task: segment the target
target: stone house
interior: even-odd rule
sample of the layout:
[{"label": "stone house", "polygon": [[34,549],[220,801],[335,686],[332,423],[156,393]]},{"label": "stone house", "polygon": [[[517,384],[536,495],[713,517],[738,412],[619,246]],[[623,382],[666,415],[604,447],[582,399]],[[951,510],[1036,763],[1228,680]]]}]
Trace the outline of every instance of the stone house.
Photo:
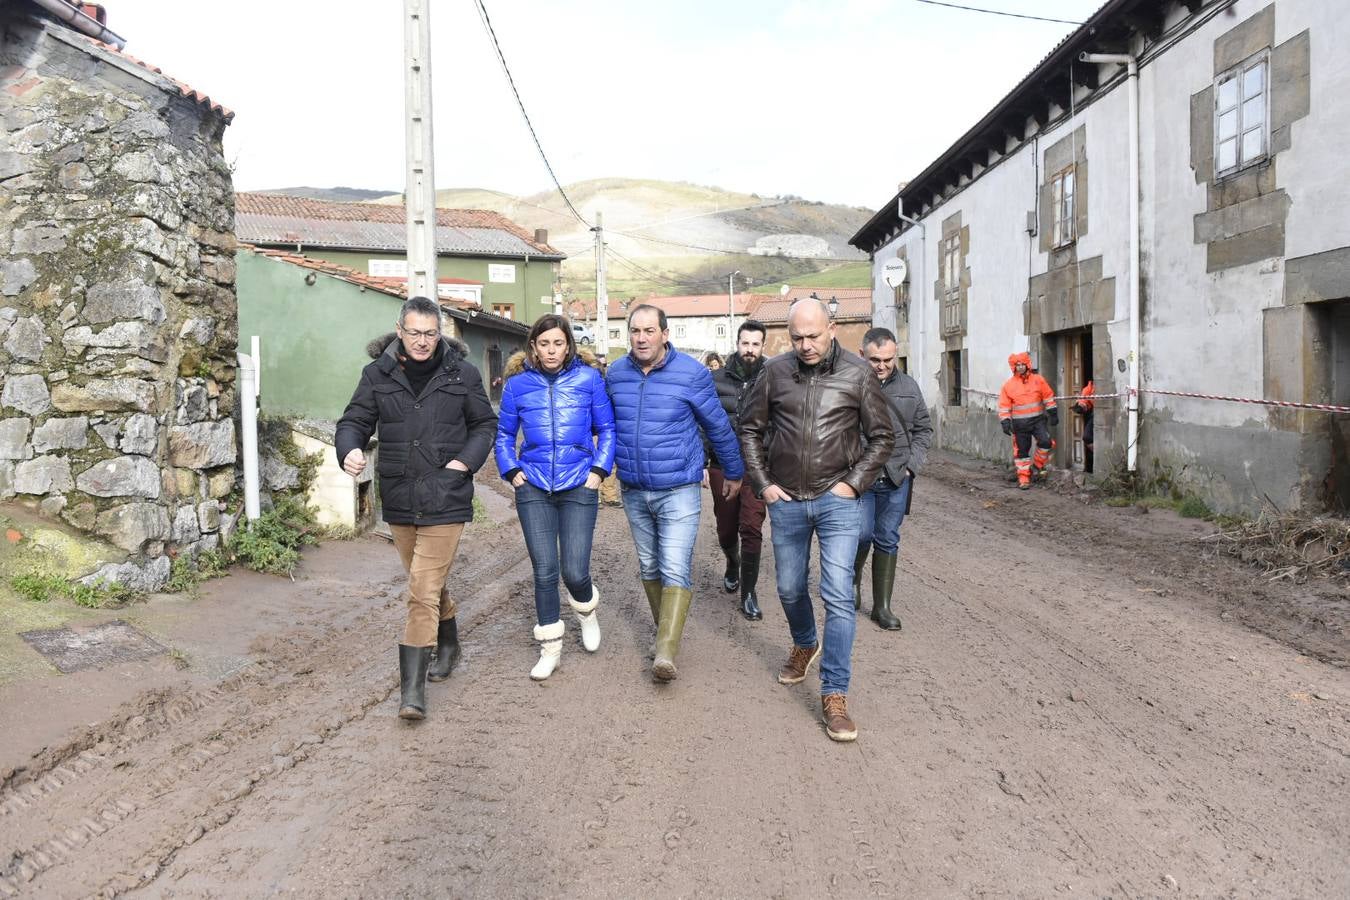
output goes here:
[{"label": "stone house", "polygon": [[[737,293],[734,298],[735,316],[731,315],[731,298],[725,293],[720,294],[649,297],[621,303],[611,298],[607,309],[609,358],[613,359],[629,350],[626,323],[627,311],[637,304],[650,304],[663,310],[667,316],[671,343],[680,350],[702,360],[709,351],[724,355],[734,350],[735,330],[748,317],[753,317],[759,304],[769,299],[768,295]],[[594,301],[574,303],[574,318],[594,327]]]},{"label": "stone house", "polygon": [[[442,280],[439,293],[442,299],[461,297],[476,300],[484,312],[528,324],[552,310],[564,254],[549,245],[547,231],[540,229],[531,234],[501,214],[485,210],[439,209],[437,227],[438,279],[458,279],[457,284]],[[406,211],[402,205],[330,202],[277,194],[241,192],[237,195],[236,231],[239,241],[261,248],[278,249],[332,262],[371,276],[406,279]]]},{"label": "stone house", "polygon": [[[792,351],[787,328],[787,315],[792,304],[801,299],[814,296],[828,304],[832,299],[838,301],[838,307],[833,317],[836,328],[836,339],[843,348],[855,354],[860,350],[863,335],[873,325],[872,290],[867,288],[827,288],[793,287],[785,294],[770,296],[757,306],[755,317],[767,326],[764,351],[766,357]],[[907,364],[903,343],[899,349],[902,367]]]},{"label": "stone house", "polygon": [[[1350,187],[1338,138],[1350,134],[1350,59],[1341,49],[1350,36],[1341,5],[1311,0],[1109,0],[949,148],[901,188],[851,240],[873,260],[875,316],[880,324],[899,323],[911,369],[932,404],[940,446],[1000,460],[1009,454],[994,409],[1010,353],[1026,349],[1060,394],[1071,394],[1091,379],[1100,395],[1095,424],[1097,473],[1134,460],[1143,475],[1169,478],[1222,511],[1350,509],[1350,414],[1276,407],[1270,401],[1350,406]],[[1056,466],[1083,468],[1080,417],[1061,415]],[[907,263],[908,278],[895,290],[882,281],[882,267],[899,257]],[[1131,140],[1132,81],[1137,85],[1137,144]],[[1131,54],[1139,76],[1120,62],[1090,55]],[[1133,387],[1138,405],[1136,440],[1128,408]],[[894,103],[894,90],[878,96],[879,111]]]},{"label": "stone house", "polygon": [[0,457],[0,499],[13,499],[112,541],[128,555],[95,573],[155,590],[167,579],[171,555],[217,545],[222,500],[235,484],[235,330],[233,190],[220,139],[233,114],[222,105],[110,46],[47,17],[36,6],[20,1],[0,6],[0,115],[5,127],[0,152]]}]

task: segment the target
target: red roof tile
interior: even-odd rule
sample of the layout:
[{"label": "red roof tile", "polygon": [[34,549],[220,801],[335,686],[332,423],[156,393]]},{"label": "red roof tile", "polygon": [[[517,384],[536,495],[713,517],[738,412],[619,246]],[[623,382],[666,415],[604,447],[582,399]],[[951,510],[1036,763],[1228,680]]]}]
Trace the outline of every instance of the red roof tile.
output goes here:
[{"label": "red roof tile", "polygon": [[789,308],[797,301],[814,294],[826,304],[832,298],[838,298],[839,306],[835,321],[849,321],[870,320],[873,315],[873,303],[871,288],[852,289],[792,288],[787,295],[772,298],[757,309],[756,317],[767,324],[786,322]]},{"label": "red roof tile", "polygon": [[[341,203],[280,194],[236,192],[236,210],[238,214],[267,216],[291,219],[404,224],[407,214],[404,204]],[[437,225],[442,227],[504,230],[544,254],[561,255],[560,251],[547,244],[534,241],[534,235],[502,214],[487,210],[437,208]]]}]

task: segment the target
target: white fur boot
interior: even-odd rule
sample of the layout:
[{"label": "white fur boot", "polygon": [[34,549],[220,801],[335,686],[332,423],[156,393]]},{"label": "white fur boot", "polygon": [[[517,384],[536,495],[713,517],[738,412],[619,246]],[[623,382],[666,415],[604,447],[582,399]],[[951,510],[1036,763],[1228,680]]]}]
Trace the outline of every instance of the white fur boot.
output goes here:
[{"label": "white fur boot", "polygon": [[601,635],[598,617],[595,611],[599,601],[599,591],[593,584],[593,593],[590,602],[579,603],[569,596],[568,602],[575,614],[580,625],[583,645],[588,652],[595,652],[600,645]]},{"label": "white fur boot", "polygon": [[562,640],[565,630],[564,622],[560,621],[545,626],[535,625],[533,631],[535,639],[540,642],[540,658],[530,672],[530,678],[537,681],[546,680],[560,665]]}]

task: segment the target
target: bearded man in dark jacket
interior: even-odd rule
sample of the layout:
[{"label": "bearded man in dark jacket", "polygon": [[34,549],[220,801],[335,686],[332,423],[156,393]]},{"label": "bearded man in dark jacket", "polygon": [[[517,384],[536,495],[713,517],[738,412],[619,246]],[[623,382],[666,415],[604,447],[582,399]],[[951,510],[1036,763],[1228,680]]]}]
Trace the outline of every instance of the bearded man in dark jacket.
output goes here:
[{"label": "bearded man in dark jacket", "polygon": [[[726,558],[723,586],[727,593],[740,592],[741,611],[749,620],[758,620],[762,618],[756,595],[762,545],[762,527],[765,516],[765,506],[746,482],[732,497],[725,497],[723,468],[711,443],[704,439],[709,460],[708,481],[711,489],[719,543]],[[760,321],[748,319],[738,327],[736,352],[727,357],[723,366],[712,372],[714,387],[734,430],[739,428],[741,404],[763,367],[763,347],[767,329]]]},{"label": "bearded man in dark jacket", "polygon": [[401,683],[400,718],[421,719],[426,715],[425,680],[445,680],[459,655],[455,604],[444,587],[465,523],[472,519],[473,473],[484,464],[495,437],[496,420],[477,369],[464,361],[468,348],[442,335],[440,306],[426,297],[412,297],[403,304],[396,332],[372,344],[374,360],[364,368],[354,395],[336,427],[335,442],[337,457],[348,475],[359,476],[367,464],[363,448],[378,429],[377,471],[382,512],[409,577],[408,614],[399,653]]}]

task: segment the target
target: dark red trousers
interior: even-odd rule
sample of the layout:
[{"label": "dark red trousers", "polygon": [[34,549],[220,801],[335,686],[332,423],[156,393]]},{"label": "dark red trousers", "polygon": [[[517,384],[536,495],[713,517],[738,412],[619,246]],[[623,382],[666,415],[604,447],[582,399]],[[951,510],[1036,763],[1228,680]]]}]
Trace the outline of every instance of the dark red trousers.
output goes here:
[{"label": "dark red trousers", "polygon": [[709,467],[709,484],[712,492],[719,544],[723,548],[736,546],[739,535],[741,553],[760,554],[762,546],[762,528],[766,511],[764,502],[755,496],[748,482],[744,482],[738,494],[729,499],[723,499],[722,492],[724,480],[722,469],[715,467]]}]

